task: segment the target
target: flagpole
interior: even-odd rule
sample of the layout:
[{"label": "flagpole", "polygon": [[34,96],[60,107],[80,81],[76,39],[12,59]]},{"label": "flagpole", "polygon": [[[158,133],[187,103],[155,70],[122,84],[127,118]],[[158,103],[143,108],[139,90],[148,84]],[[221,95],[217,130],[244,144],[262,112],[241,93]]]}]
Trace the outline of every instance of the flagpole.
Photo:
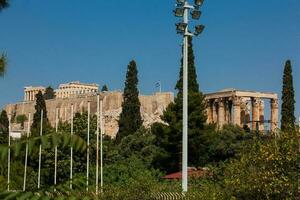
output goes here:
[{"label": "flagpole", "polygon": [[[27,190],[26,189],[26,181],[27,171],[28,155],[28,141],[26,143],[25,161],[24,172],[24,178],[23,187],[23,191]],[[28,116],[28,120],[27,135],[27,141],[29,137],[30,131],[30,124],[31,118],[31,114],[30,112]]]},{"label": "flagpole", "polygon": [[101,130],[100,143],[100,174],[101,182],[100,180],[101,193],[103,193],[103,138],[104,130],[103,113],[103,101],[104,97],[100,102],[100,115],[101,127],[100,132]]},{"label": "flagpole", "polygon": [[70,189],[72,189],[73,169],[72,170],[73,166],[73,149],[72,145],[73,133],[73,103],[71,106],[71,147],[70,151],[71,149],[70,155],[71,153],[70,158]]},{"label": "flagpole", "polygon": [[[42,145],[40,142],[39,149],[39,159],[38,174],[38,189],[40,189],[40,185],[41,169],[41,157],[42,149]],[[41,122],[40,127],[40,136],[42,136],[43,126],[43,110],[41,110],[41,120],[40,124]]]},{"label": "flagpole", "polygon": [[11,114],[9,114],[9,126],[8,141],[8,169],[7,184],[7,190],[10,191],[10,158],[11,156],[10,157],[11,151],[10,147],[11,145],[11,139],[10,137],[11,133],[10,135],[11,131]]},{"label": "flagpole", "polygon": [[97,139],[96,137],[96,195],[98,195],[98,190],[99,176],[98,178],[99,174],[99,127],[100,117],[99,106],[100,96],[98,93],[97,98],[97,120],[96,135]]},{"label": "flagpole", "polygon": [[[55,146],[55,163],[54,178],[54,186],[56,187],[57,181],[57,157],[58,155],[57,156],[58,151],[57,153],[58,149],[57,144]],[[58,132],[58,108],[56,108],[55,111],[55,131],[57,135]],[[54,187],[54,191],[56,191],[56,188],[55,189]],[[56,134],[55,138],[57,136]]]},{"label": "flagpole", "polygon": [[88,102],[88,109],[87,124],[87,164],[86,168],[87,166],[86,179],[86,191],[88,191],[89,181],[89,152],[90,148],[89,150],[90,146],[90,102]]}]

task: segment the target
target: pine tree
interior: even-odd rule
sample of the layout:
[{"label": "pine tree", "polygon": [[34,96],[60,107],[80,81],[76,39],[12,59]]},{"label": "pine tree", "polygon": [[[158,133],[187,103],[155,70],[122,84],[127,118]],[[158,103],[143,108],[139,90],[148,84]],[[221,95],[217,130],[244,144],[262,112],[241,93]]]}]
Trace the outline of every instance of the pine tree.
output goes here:
[{"label": "pine tree", "polygon": [[9,120],[7,114],[8,113],[4,110],[3,109],[0,115],[0,144],[4,144],[7,143],[9,128]]},{"label": "pine tree", "polygon": [[103,85],[102,90],[101,88],[101,92],[109,91],[108,90],[108,89],[107,85]]},{"label": "pine tree", "polygon": [[281,129],[284,131],[295,127],[295,114],[294,116],[295,106],[294,92],[293,81],[292,68],[291,61],[287,60],[285,64],[283,79],[282,97],[282,101],[281,116],[282,116],[281,121]]},{"label": "pine tree", "polygon": [[141,117],[140,108],[139,94],[138,85],[138,72],[137,68],[136,63],[135,61],[131,61],[128,66],[127,70],[126,79],[123,97],[122,110],[119,121],[119,129],[118,133],[116,137],[117,142],[120,142],[122,138],[134,133],[141,127],[143,122]]},{"label": "pine tree", "polygon": [[33,133],[38,134],[39,128],[40,130],[41,114],[42,109],[43,111],[43,126],[45,129],[47,124],[48,126],[47,112],[45,100],[43,95],[41,91],[39,91],[37,95],[36,93],[36,99],[35,112],[33,117],[32,130]]},{"label": "pine tree", "polygon": [[55,98],[55,94],[54,89],[50,86],[48,87],[47,87],[44,94],[44,98],[45,100],[54,99]]},{"label": "pine tree", "polygon": [[[181,67],[179,75],[179,79],[176,85],[176,88],[178,92],[174,102],[168,106],[162,117],[162,119],[169,125],[155,124],[152,128],[152,133],[156,135],[156,144],[162,148],[165,153],[163,158],[159,158],[157,162],[164,163],[160,168],[165,171],[172,172],[180,170],[182,143],[182,99],[183,81],[182,77],[183,73],[183,67]],[[197,76],[194,61],[194,56],[192,43],[192,39],[189,37],[188,58],[188,87],[188,94],[189,102],[188,100],[189,124],[188,134],[189,140],[189,166],[199,166],[203,164],[205,159],[201,157],[201,153],[203,150],[202,133],[206,120],[206,108],[204,95],[199,90],[199,85],[197,81]]]}]

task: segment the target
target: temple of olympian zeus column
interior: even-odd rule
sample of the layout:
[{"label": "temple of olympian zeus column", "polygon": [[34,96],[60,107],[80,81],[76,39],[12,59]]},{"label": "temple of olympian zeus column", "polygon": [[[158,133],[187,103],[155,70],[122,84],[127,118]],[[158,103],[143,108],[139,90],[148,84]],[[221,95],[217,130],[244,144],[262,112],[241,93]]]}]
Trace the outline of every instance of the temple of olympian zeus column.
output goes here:
[{"label": "temple of olympian zeus column", "polygon": [[[271,132],[275,131],[278,127],[278,97],[276,93],[267,93],[248,91],[244,91],[233,89],[228,89],[218,92],[214,93],[206,94],[208,123],[216,123],[220,128],[226,124],[234,124],[242,127],[247,126],[253,130],[265,131],[265,126],[264,128],[265,123],[269,123]],[[268,120],[265,119],[265,104],[268,100],[270,103],[270,119]]]}]

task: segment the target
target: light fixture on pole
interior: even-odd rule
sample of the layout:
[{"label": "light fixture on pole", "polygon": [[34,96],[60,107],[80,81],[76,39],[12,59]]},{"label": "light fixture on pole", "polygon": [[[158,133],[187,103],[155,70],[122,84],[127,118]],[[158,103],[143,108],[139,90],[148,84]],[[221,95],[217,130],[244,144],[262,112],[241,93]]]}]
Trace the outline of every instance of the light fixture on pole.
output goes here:
[{"label": "light fixture on pole", "polygon": [[195,31],[194,35],[198,36],[198,35],[202,33],[205,27],[204,25],[198,25],[196,26],[195,27]]},{"label": "light fixture on pole", "polygon": [[200,6],[202,5],[204,0],[195,0],[195,6],[190,6],[187,0],[176,0],[177,5],[174,11],[175,17],[182,17],[182,21],[176,24],[176,29],[177,33],[183,35],[183,118],[182,141],[182,188],[183,192],[188,192],[188,43],[189,37],[197,36],[203,32],[204,26],[200,25],[195,26],[195,33],[191,33],[188,26],[189,20],[189,14],[191,9],[191,15],[192,19],[197,20],[201,17],[201,11],[199,11]]},{"label": "light fixture on pole", "polygon": [[175,8],[174,13],[175,16],[178,17],[183,17],[184,13],[184,9],[179,7],[177,8]]},{"label": "light fixture on pole", "polygon": [[201,6],[203,4],[204,0],[195,0],[194,2],[195,6]]}]

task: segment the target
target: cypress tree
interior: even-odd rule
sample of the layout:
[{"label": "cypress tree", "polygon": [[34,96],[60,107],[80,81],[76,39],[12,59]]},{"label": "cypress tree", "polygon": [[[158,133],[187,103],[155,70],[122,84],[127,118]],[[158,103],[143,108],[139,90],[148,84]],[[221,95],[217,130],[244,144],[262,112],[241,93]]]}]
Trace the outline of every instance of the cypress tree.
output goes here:
[{"label": "cypress tree", "polygon": [[35,112],[33,117],[32,130],[33,133],[38,134],[39,128],[40,128],[41,114],[41,110],[43,110],[43,126],[44,127],[46,128],[46,126],[44,126],[48,124],[47,113],[46,105],[44,97],[41,91],[39,91],[37,95],[36,93],[36,99]]},{"label": "cypress tree", "polygon": [[[163,149],[164,155],[163,159],[159,158],[156,162],[161,164],[160,169],[167,172],[174,172],[181,169],[182,133],[182,109],[183,73],[182,58],[181,61],[181,66],[178,80],[175,88],[178,92],[174,102],[168,106],[162,117],[162,119],[169,125],[156,124],[152,126],[152,133],[156,135],[156,144]],[[199,86],[197,79],[196,68],[195,68],[193,47],[191,38],[189,38],[188,43],[188,82],[188,116],[189,122],[188,127],[189,147],[188,145],[189,166],[201,166],[205,159],[201,155],[204,148],[202,137],[202,130],[204,129],[204,125],[206,121],[206,108],[204,95],[199,90]]]},{"label": "cypress tree", "polygon": [[143,122],[141,116],[140,110],[140,106],[138,86],[138,72],[136,64],[134,60],[129,63],[127,70],[125,85],[123,97],[122,110],[119,121],[119,130],[116,137],[117,142],[120,142],[122,138],[134,133],[141,127]]},{"label": "cypress tree", "polygon": [[[199,85],[197,81],[197,77],[195,65],[194,60],[195,58],[193,50],[192,37],[189,37],[188,40],[188,87],[189,93],[198,92],[199,92]],[[181,59],[181,64],[179,76],[179,80],[178,80],[175,88],[178,92],[178,95],[181,96],[183,91],[183,59]]]},{"label": "cypress tree", "polygon": [[8,113],[4,110],[3,109],[0,115],[0,144],[4,144],[7,143],[9,128],[9,120],[7,114]]},{"label": "cypress tree", "polygon": [[3,54],[0,56],[0,77],[4,76],[6,70],[7,62],[6,56]]},{"label": "cypress tree", "polygon": [[103,85],[102,90],[101,88],[101,92],[109,91],[108,90],[108,89],[107,85]]},{"label": "cypress tree", "polygon": [[284,131],[295,128],[295,114],[294,116],[295,106],[294,92],[293,81],[292,68],[291,61],[287,60],[285,64],[283,79],[282,97],[281,120],[281,129]]}]

